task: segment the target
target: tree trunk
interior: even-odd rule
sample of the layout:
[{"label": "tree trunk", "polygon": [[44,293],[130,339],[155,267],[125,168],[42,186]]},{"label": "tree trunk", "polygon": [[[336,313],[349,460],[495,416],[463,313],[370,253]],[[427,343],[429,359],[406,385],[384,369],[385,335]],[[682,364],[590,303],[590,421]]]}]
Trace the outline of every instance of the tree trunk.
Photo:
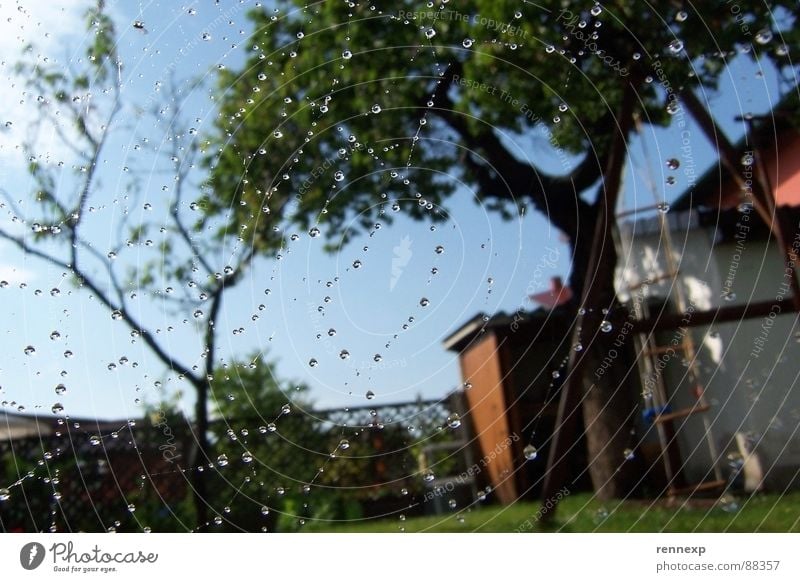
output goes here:
[{"label": "tree trunk", "polygon": [[207,497],[207,477],[206,472],[210,459],[210,447],[208,437],[208,415],[207,404],[209,388],[209,383],[207,379],[196,384],[197,400],[195,406],[195,420],[196,428],[194,453],[191,462],[191,483],[193,490],[193,498],[197,522],[197,526],[201,527],[209,521],[208,514],[209,501]]}]

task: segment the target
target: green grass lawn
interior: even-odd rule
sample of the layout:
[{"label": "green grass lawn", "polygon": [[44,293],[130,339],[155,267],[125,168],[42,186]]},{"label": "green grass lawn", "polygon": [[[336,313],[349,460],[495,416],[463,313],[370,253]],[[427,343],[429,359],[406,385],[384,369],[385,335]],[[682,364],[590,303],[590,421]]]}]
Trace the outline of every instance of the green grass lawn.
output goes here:
[{"label": "green grass lawn", "polygon": [[457,511],[447,515],[401,519],[399,515],[389,519],[357,521],[337,524],[309,523],[305,531],[380,533],[378,532],[514,532],[519,528],[532,532],[782,532],[800,532],[800,491],[785,495],[760,495],[738,498],[735,504],[713,504],[709,501],[688,504],[644,501],[602,502],[592,499],[591,494],[579,494],[566,497],[559,505],[555,521],[551,527],[545,527],[534,518],[539,508],[538,503],[522,502],[507,507],[493,506]]}]

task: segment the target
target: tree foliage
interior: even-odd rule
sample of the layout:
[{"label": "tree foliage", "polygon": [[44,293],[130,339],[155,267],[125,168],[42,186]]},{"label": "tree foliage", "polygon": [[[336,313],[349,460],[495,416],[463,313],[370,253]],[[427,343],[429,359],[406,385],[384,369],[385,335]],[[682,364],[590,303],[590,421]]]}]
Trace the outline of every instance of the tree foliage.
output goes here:
[{"label": "tree foliage", "polygon": [[[413,217],[441,218],[441,202],[463,181],[485,205],[510,214],[530,203],[575,243],[581,228],[592,228],[596,200],[588,192],[606,167],[625,86],[632,83],[638,97],[635,109],[626,113],[649,125],[666,126],[676,117],[673,100],[686,91],[714,92],[726,72],[726,64],[739,55],[788,67],[798,34],[793,25],[799,10],[795,2],[741,2],[712,11],[692,12],[681,2],[641,4],[620,1],[602,3],[550,1],[522,4],[508,0],[437,4],[431,7],[408,1],[385,6],[360,2],[287,3],[273,12],[260,7],[249,14],[253,27],[244,67],[221,72],[218,85],[224,93],[214,149],[209,151],[215,202],[208,207],[211,212],[229,211],[226,231],[247,229],[247,240],[260,247],[278,246],[282,238],[272,236],[281,216],[304,227],[320,224],[335,245],[348,236],[350,219],[368,230],[376,219],[389,220],[395,203]],[[537,160],[537,147],[562,153],[562,168],[543,167]]]}]

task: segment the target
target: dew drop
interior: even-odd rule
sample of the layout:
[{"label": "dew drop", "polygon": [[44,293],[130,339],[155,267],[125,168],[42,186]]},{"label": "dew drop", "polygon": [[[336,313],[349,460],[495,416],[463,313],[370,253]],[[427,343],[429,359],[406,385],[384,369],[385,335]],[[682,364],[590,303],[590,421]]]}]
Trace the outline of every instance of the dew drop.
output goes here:
[{"label": "dew drop", "polygon": [[756,42],[761,45],[767,44],[773,39],[773,34],[771,30],[764,28],[757,33],[755,37]]},{"label": "dew drop", "polygon": [[226,454],[222,454],[217,457],[217,462],[218,466],[222,467],[226,466],[230,463]]},{"label": "dew drop", "polygon": [[603,333],[608,333],[612,331],[613,327],[613,326],[609,321],[605,320],[603,320],[600,325],[600,328]]},{"label": "dew drop", "polygon": [[449,415],[447,419],[447,426],[452,429],[456,429],[460,427],[462,423],[460,416],[456,413],[452,413],[454,414]]},{"label": "dew drop", "polygon": [[679,54],[684,48],[684,44],[680,39],[676,39],[669,43],[668,47],[670,52],[675,55]]},{"label": "dew drop", "polygon": [[375,394],[372,390],[368,390],[365,395],[368,400],[370,400],[374,399],[375,395]]},{"label": "dew drop", "polygon": [[523,454],[526,460],[535,460],[538,455],[538,451],[536,447],[532,444],[528,444],[523,450]]}]

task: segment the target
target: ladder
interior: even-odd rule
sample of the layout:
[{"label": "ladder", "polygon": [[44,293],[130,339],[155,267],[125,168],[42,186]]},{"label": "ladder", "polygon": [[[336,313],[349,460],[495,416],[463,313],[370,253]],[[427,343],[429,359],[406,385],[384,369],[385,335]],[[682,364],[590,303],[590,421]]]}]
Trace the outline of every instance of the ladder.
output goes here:
[{"label": "ladder", "polygon": [[[653,333],[643,331],[635,336],[636,347],[644,389],[643,396],[646,405],[653,411],[652,422],[657,432],[667,484],[667,496],[693,495],[698,492],[723,492],[728,484],[720,469],[718,452],[707,413],[712,409],[706,398],[704,386],[697,368],[697,354],[692,336],[688,329],[684,328],[678,345],[658,346]],[[658,195],[652,178],[649,174],[646,179],[654,198],[653,206],[616,213],[616,220],[643,212],[657,210],[660,249],[665,258],[665,273],[624,287],[630,294],[633,316],[640,321],[649,320],[651,315],[646,299],[647,288],[656,283],[670,281],[668,294],[664,298],[668,305],[672,303],[679,313],[687,313],[688,307],[684,290],[679,280],[680,272],[673,250],[672,239],[666,211],[658,200]],[[674,422],[698,414],[702,419],[706,443],[712,462],[713,479],[690,485],[686,485],[681,474],[681,459]],[[673,411],[669,409],[670,396],[663,377],[657,366],[657,358],[669,353],[680,354],[687,367],[687,376],[694,392],[695,402],[692,406]],[[618,230],[615,228],[615,242],[620,256],[624,256],[624,245]],[[650,159],[644,141],[640,139],[646,160]],[[637,131],[641,125],[637,119]],[[652,391],[647,388],[652,383]]]}]

